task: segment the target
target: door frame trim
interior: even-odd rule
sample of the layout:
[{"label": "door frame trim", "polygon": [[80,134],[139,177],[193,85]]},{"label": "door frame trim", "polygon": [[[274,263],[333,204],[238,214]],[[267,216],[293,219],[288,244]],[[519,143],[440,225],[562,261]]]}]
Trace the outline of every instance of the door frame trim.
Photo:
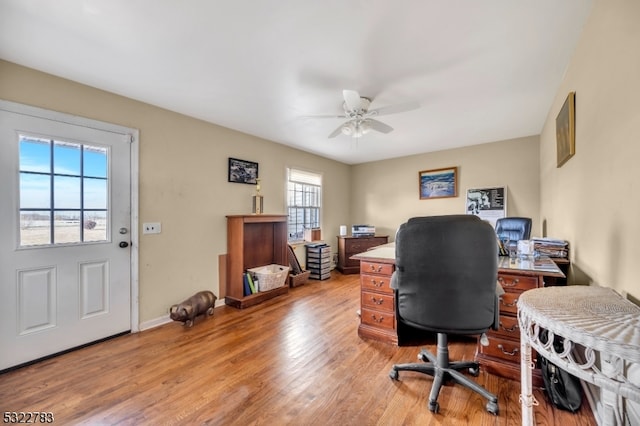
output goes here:
[{"label": "door frame trim", "polygon": [[0,99],[0,109],[8,112],[30,116],[38,118],[80,126],[123,135],[130,137],[130,190],[131,194],[130,205],[130,235],[131,239],[130,264],[130,289],[131,333],[139,332],[139,235],[138,231],[139,215],[139,130],[119,125],[74,115]]}]

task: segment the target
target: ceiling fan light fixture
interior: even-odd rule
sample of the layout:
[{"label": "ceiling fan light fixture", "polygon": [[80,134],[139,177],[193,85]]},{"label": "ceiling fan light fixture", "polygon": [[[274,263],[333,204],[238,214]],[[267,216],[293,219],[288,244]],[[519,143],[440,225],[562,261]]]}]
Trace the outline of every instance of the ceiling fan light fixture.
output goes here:
[{"label": "ceiling fan light fixture", "polygon": [[344,135],[349,136],[353,136],[351,137],[357,138],[361,137],[371,131],[371,127],[369,125],[366,121],[351,121],[346,123],[342,126],[341,131]]}]

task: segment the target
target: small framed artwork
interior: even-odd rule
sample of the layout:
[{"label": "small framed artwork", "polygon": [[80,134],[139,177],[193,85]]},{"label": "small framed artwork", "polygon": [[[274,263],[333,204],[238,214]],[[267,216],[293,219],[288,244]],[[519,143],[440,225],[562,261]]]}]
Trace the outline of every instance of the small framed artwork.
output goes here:
[{"label": "small framed artwork", "polygon": [[419,199],[425,199],[444,198],[457,196],[457,167],[419,171]]},{"label": "small framed artwork", "polygon": [[571,158],[575,153],[575,92],[570,92],[567,97],[556,119],[557,158],[557,167],[559,168]]},{"label": "small framed artwork", "polygon": [[250,184],[257,184],[258,174],[258,163],[249,161],[232,158],[229,158],[228,169],[228,181],[232,182]]}]

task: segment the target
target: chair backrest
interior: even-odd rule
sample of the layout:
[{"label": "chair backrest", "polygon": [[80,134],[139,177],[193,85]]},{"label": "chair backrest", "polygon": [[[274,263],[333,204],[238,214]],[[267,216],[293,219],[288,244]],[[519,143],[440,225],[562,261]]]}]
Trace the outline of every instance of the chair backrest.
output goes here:
[{"label": "chair backrest", "polygon": [[522,240],[526,240],[530,239],[531,227],[532,222],[531,218],[521,217],[504,217],[506,218],[501,218],[496,221],[496,226],[495,231],[499,239],[504,241],[505,240],[515,241]]},{"label": "chair backrest", "polygon": [[413,218],[400,226],[396,235],[396,270],[392,279],[397,292],[397,312],[399,320],[411,326],[435,332],[458,334],[477,334],[485,331],[493,325],[495,319],[497,267],[497,241],[493,226],[473,215],[450,215]]}]

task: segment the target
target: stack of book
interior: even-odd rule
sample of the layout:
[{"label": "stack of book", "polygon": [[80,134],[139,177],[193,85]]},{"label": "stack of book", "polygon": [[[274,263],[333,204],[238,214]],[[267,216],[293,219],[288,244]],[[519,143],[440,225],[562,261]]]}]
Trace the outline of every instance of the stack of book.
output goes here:
[{"label": "stack of book", "polygon": [[256,294],[259,290],[257,281],[255,281],[255,277],[250,273],[248,272],[243,274],[243,278],[244,290],[243,292],[245,297],[254,294]]},{"label": "stack of book", "polygon": [[569,245],[567,241],[558,239],[550,238],[533,238],[534,245],[534,249],[539,255],[546,256],[553,258],[568,258],[569,249]]},{"label": "stack of book", "polygon": [[309,278],[313,279],[322,280],[330,278],[331,260],[331,255],[330,246],[324,243],[318,243],[316,244],[308,244],[306,247],[306,267],[310,272]]}]

